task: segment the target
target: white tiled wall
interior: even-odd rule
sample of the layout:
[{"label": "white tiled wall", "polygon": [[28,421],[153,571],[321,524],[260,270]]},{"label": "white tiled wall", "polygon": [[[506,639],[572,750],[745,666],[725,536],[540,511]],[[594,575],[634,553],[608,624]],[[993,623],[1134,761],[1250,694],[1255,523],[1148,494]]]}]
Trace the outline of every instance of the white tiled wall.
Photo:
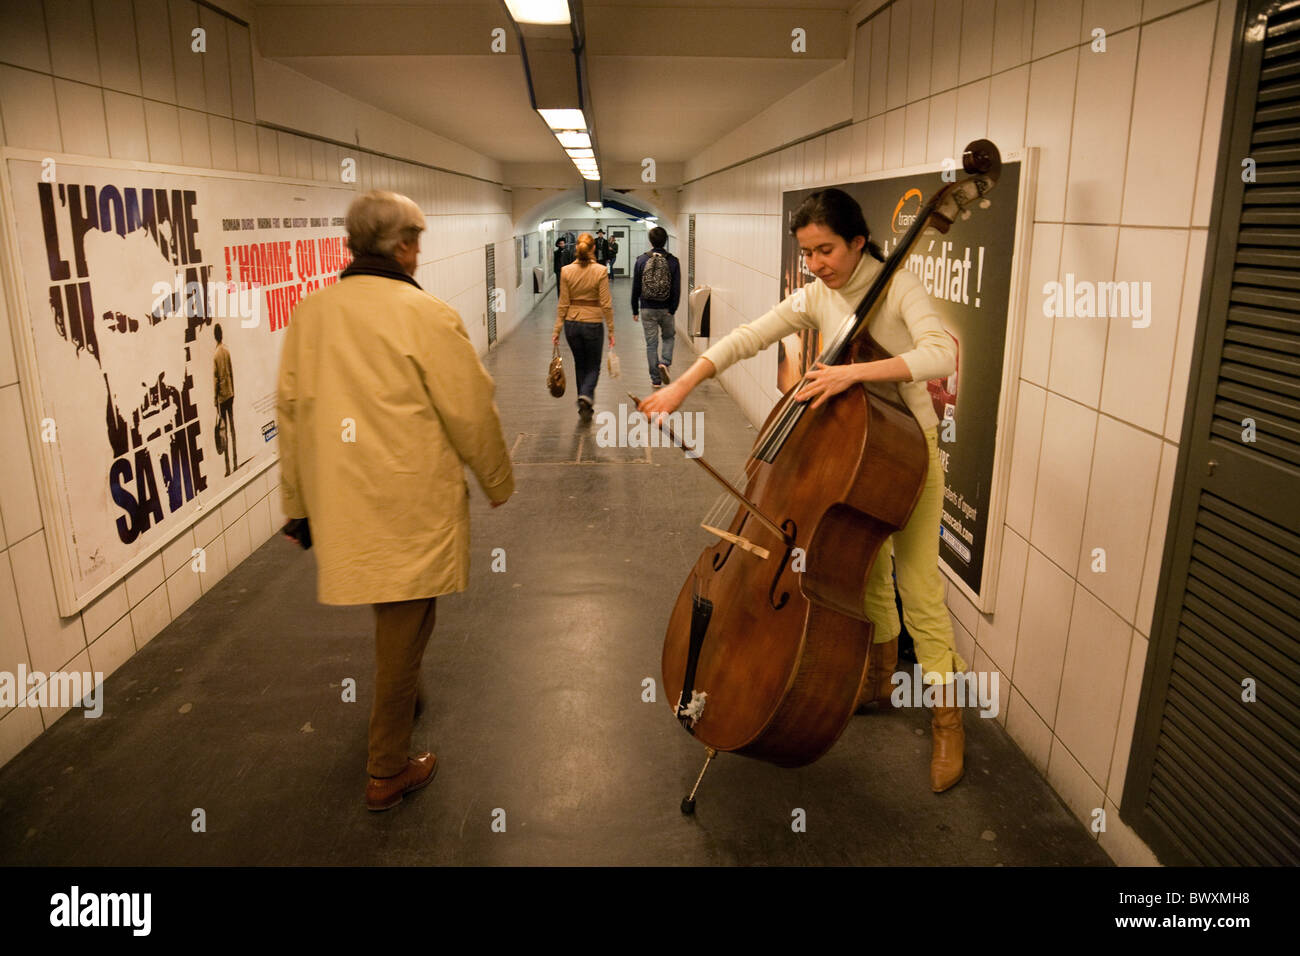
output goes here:
[{"label": "white tiled wall", "polygon": [[[316,138],[259,126],[252,79],[262,63],[253,53],[248,28],[190,0],[49,0],[0,4],[0,144],[105,157],[338,182],[342,148]],[[0,295],[0,574],[0,670],[115,670],[282,526],[276,465],[163,547],[141,567],[74,617],[59,618],[26,431],[9,318]],[[496,242],[497,284],[507,292],[508,311],[498,317],[498,335],[509,334],[533,299],[517,296],[508,193],[492,182],[417,165],[427,157],[412,152],[409,163],[357,147],[346,152],[357,159],[358,189],[389,188],[409,194],[427,213],[417,281],[458,310],[480,352],[487,350],[485,244]],[[61,715],[50,709],[15,708],[0,712],[0,764],[5,763]],[[453,144],[437,157],[441,166],[458,157],[479,177],[494,164]],[[404,127],[395,119],[372,109],[357,118],[390,138]],[[282,118],[294,111],[266,89],[260,101]],[[200,25],[207,33],[207,53],[192,53],[190,31]],[[190,552],[203,547],[205,566],[196,571]],[[342,96],[321,87],[316,100]]]},{"label": "white tiled wall", "polygon": [[[763,155],[781,142],[760,143],[746,164],[712,174],[708,163],[732,148],[725,140],[688,165],[681,215],[697,215],[696,282],[711,285],[715,336],[757,317],[778,299],[780,191],[940,159],[985,134],[1006,150],[1028,145],[1041,150],[1007,512],[1001,565],[994,614],[978,614],[953,587],[948,595],[959,643],[973,641],[976,660],[1009,678],[1005,728],[1081,820],[1091,826],[1096,808],[1106,810],[1100,843],[1119,863],[1154,863],[1155,857],[1118,816],[1153,610],[1191,358],[1230,45],[1232,0],[898,0],[865,20],[854,43],[852,98],[840,107],[845,128]],[[1129,320],[1044,318],[1041,287],[1069,274],[1088,279],[1149,281],[1153,303],[1150,327],[1134,329]],[[776,400],[774,349],[726,370],[721,380],[756,425]],[[1095,548],[1105,552],[1106,571],[1093,572]],[[1105,30],[1105,51],[1094,50],[1094,29]]]}]

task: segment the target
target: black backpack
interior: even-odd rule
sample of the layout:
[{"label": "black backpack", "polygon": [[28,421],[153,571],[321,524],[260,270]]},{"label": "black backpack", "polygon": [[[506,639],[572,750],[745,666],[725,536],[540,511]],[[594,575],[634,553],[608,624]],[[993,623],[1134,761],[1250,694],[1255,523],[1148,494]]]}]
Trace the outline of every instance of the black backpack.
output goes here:
[{"label": "black backpack", "polygon": [[641,297],[647,301],[668,302],[671,295],[671,271],[667,255],[657,249],[649,254],[643,267],[641,287]]}]

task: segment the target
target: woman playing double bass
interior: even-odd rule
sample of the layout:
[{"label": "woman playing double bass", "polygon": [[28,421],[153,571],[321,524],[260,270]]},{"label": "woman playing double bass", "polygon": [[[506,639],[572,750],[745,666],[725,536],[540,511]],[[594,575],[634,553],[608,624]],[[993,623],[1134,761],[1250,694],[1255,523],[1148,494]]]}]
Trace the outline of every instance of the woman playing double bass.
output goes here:
[{"label": "woman playing double bass", "polygon": [[[937,418],[925,382],[952,374],[957,360],[953,344],[917,275],[899,268],[867,326],[871,337],[893,356],[889,359],[833,366],[815,365],[800,395],[816,407],[851,386],[897,383],[897,395],[910,409],[924,433],[930,454],[924,488],[908,523],[887,541],[871,568],[864,611],[874,625],[874,640],[859,697],[859,714],[876,704],[888,707],[900,631],[890,571],[891,551],[905,620],[927,683],[950,684],[967,666],[955,646],[937,562],[944,479],[937,448]],[[673,412],[697,384],[801,329],[819,329],[824,342],[832,340],[878,274],[884,255],[871,239],[859,204],[842,190],[828,189],[809,195],[794,214],[790,229],[815,280],[756,320],[741,326],[711,346],[681,377],[640,404],[646,414]],[[963,774],[964,734],[961,709],[947,692],[933,709],[931,783],[936,794],[956,784]]]}]

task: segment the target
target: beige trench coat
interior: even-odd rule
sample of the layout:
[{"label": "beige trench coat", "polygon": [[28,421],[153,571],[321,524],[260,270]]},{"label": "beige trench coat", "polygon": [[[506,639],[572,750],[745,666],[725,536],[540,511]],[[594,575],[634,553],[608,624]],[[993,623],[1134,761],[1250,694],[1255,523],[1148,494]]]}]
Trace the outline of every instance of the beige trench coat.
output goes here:
[{"label": "beige trench coat", "polygon": [[284,511],[288,517],[308,517],[318,566],[318,600],[325,604],[380,603],[430,597],[467,589],[469,564],[469,511],[464,466],[468,466],[491,501],[504,501],[514,490],[513,474],[494,401],[494,385],[481,364],[457,313],[442,301],[405,282],[380,276],[354,275],[306,297],[295,310],[283,346],[278,386],[277,415]]}]

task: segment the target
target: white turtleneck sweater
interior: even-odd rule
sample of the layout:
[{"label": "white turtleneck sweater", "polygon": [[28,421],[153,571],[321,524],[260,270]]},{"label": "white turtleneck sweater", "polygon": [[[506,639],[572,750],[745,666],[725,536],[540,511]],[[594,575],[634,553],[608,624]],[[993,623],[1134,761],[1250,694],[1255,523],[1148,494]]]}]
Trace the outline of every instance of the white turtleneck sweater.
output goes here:
[{"label": "white turtleneck sweater", "polygon": [[[884,349],[903,360],[911,374],[911,381],[897,383],[897,395],[906,403],[922,428],[932,428],[939,423],[925,382],[950,375],[956,367],[956,349],[919,277],[905,269],[898,269],[868,324],[868,331]],[[848,282],[841,289],[832,290],[819,279],[803,287],[805,312],[796,310],[796,291],[759,318],[740,326],[707,349],[702,355],[713,363],[719,373],[736,362],[752,356],[787,335],[803,329],[818,329],[821,333],[821,347],[826,348],[849,318],[883,265],[865,252]]]}]

